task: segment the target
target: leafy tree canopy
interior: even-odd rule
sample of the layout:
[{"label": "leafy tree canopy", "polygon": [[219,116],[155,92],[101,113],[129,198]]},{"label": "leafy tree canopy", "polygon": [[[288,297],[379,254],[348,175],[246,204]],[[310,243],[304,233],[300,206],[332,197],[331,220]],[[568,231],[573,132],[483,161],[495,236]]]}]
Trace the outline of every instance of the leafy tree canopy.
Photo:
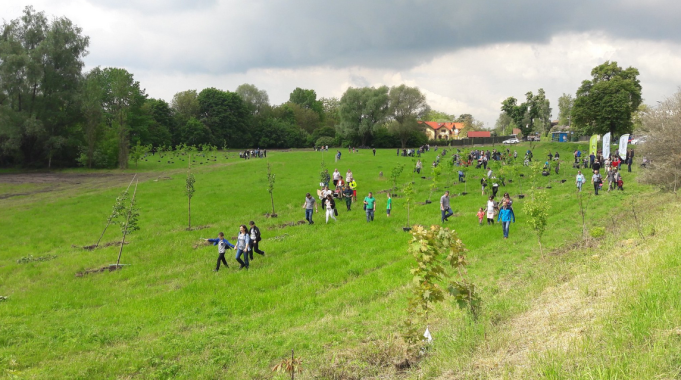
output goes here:
[{"label": "leafy tree canopy", "polygon": [[572,124],[581,129],[584,134],[603,134],[610,132],[613,136],[632,132],[633,127],[632,116],[642,102],[641,87],[638,77],[639,72],[636,68],[630,67],[624,70],[614,62],[607,61],[591,70],[592,79],[583,81],[577,92],[572,111]]}]

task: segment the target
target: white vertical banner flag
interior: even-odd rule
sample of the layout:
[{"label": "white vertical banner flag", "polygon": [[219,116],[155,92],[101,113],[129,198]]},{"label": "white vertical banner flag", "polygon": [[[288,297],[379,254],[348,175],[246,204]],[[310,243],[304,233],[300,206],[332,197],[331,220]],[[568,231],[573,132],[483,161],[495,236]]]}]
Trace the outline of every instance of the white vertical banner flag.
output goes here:
[{"label": "white vertical banner flag", "polygon": [[603,136],[602,145],[602,152],[603,156],[605,159],[609,158],[610,154],[611,135],[610,131]]},{"label": "white vertical banner flag", "polygon": [[626,158],[627,149],[628,145],[629,134],[625,134],[620,137],[619,146],[619,154],[622,160]]}]

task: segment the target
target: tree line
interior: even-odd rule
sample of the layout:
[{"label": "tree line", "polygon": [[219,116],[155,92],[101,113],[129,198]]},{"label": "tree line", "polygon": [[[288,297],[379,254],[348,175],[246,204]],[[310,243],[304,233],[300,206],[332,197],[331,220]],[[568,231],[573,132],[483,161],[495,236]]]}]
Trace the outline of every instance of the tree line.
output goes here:
[{"label": "tree line", "polygon": [[194,146],[210,145],[222,148],[297,148],[323,145],[385,148],[419,146],[428,142],[419,121],[433,117],[441,121],[462,121],[469,130],[481,129],[482,124],[469,115],[454,116],[431,110],[419,88],[409,86],[348,88],[341,98],[318,98],[315,90],[298,88],[291,92],[288,102],[278,105],[270,104],[267,92],[250,84],[244,84],[232,91],[211,88],[183,91],[175,94],[170,103],[162,99],[150,98],[132,73],[123,68],[98,67],[85,71],[83,59],[88,53],[89,37],[84,35],[82,29],[63,16],[52,19],[28,5],[21,17],[4,23],[0,37],[0,166],[45,167],[64,167],[80,165],[91,168],[127,168],[130,155],[140,146],[158,149],[183,145]]},{"label": "tree line", "polygon": [[[624,69],[615,62],[607,61],[591,70],[591,78],[583,81],[574,95],[565,93],[558,99],[559,113],[558,125],[567,126],[579,136],[610,133],[614,136],[630,133],[642,123],[642,116],[648,108],[642,104],[642,88],[638,79],[639,71],[632,67]],[[519,128],[524,136],[534,133],[542,133],[547,137],[552,126],[550,101],[546,98],[544,90],[540,88],[535,96],[531,91],[526,94],[526,100],[520,104],[515,97],[506,98],[501,104],[501,113],[496,123],[495,130],[500,131]]]}]

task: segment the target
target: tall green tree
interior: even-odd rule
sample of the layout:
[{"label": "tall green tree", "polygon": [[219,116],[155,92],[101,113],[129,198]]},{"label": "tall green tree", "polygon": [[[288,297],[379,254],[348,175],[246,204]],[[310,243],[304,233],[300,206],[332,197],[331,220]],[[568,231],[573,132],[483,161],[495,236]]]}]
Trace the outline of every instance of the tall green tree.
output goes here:
[{"label": "tall green tree", "polygon": [[633,127],[632,115],[638,108],[642,101],[641,86],[638,78],[639,72],[636,68],[630,67],[624,70],[614,62],[607,61],[591,70],[591,79],[583,81],[577,92],[571,114],[572,118],[572,124],[586,134],[603,134],[610,132],[613,136],[632,132]]},{"label": "tall green tree", "polygon": [[175,120],[172,109],[168,103],[164,100],[151,98],[146,100],[142,107],[142,111],[149,116],[146,134],[145,138],[140,140],[143,145],[150,145],[157,147],[173,144],[171,132],[176,129]]},{"label": "tall green tree", "polygon": [[295,103],[289,103],[288,105],[293,112],[295,120],[295,124],[300,128],[308,133],[312,133],[316,129],[320,128],[321,124],[319,114],[312,110],[301,106]]},{"label": "tall green tree", "polygon": [[516,97],[509,97],[502,102],[501,111],[506,114],[521,131],[524,136],[526,136],[531,133],[531,129],[524,123],[525,116],[528,107],[526,103],[518,104]]},{"label": "tall green tree", "polygon": [[520,129],[522,134],[526,136],[536,130],[540,130],[546,133],[550,130],[551,123],[550,119],[551,115],[551,109],[549,101],[546,98],[544,90],[540,88],[536,96],[530,91],[525,94],[525,101],[519,105],[517,99],[513,97],[508,98],[502,102],[501,111],[511,118],[514,124]]},{"label": "tall green tree", "polygon": [[573,104],[574,106],[574,97],[570,94],[563,93],[558,99],[559,115],[559,125],[571,125],[571,120],[570,120]]},{"label": "tall green tree", "polygon": [[87,53],[89,38],[82,35],[82,30],[65,17],[48,20],[43,12],[36,12],[33,7],[27,5],[21,18],[3,23],[0,35],[0,121],[0,156],[11,156],[14,163],[51,166],[52,157],[70,155],[70,160],[75,160],[77,150],[71,140],[72,127],[80,117],[80,93],[79,88],[82,78],[83,58]]},{"label": "tall green tree", "polygon": [[304,89],[297,87],[290,95],[289,102],[297,104],[304,108],[310,109],[319,115],[320,119],[322,119],[324,115],[323,109],[323,105],[321,101],[317,100],[317,95],[315,90],[309,89]]},{"label": "tall green tree", "polygon": [[212,143],[216,145],[221,144],[225,140],[228,147],[251,147],[251,137],[248,126],[250,125],[251,115],[248,107],[237,93],[219,90],[214,88],[208,88],[201,91],[198,96],[200,108],[200,120],[211,132]]},{"label": "tall green tree", "polygon": [[250,110],[252,115],[258,115],[262,113],[269,105],[269,97],[266,91],[258,89],[255,85],[251,84],[243,84],[239,86],[235,91],[242,99],[248,106]]},{"label": "tall green tree", "polygon": [[174,95],[170,105],[171,105],[172,113],[175,120],[174,128],[170,130],[172,138],[172,145],[177,145],[184,142],[181,136],[187,122],[192,118],[199,119],[200,107],[198,100],[198,92],[195,90],[188,90],[179,92]]},{"label": "tall green tree", "polygon": [[388,114],[389,108],[388,94],[389,90],[387,86],[383,86],[378,88],[371,87],[357,88],[348,88],[341,99],[339,113],[341,121],[340,125],[340,129],[344,136],[350,138],[355,137],[362,146],[366,146],[374,130],[377,126],[385,121]]},{"label": "tall green tree", "polygon": [[500,136],[512,133],[512,129],[517,127],[509,115],[504,112],[500,113],[495,125],[494,131]]},{"label": "tall green tree", "polygon": [[206,144],[211,142],[211,133],[209,129],[202,122],[192,116],[180,129],[180,141],[185,144],[190,145],[197,146],[202,144]]},{"label": "tall green tree", "polygon": [[424,121],[445,122],[455,122],[456,118],[454,114],[448,114],[444,112],[431,109],[420,119]]},{"label": "tall green tree", "polygon": [[420,130],[420,125],[417,121],[425,116],[431,110],[427,103],[425,95],[416,87],[409,87],[403,84],[391,88],[388,95],[389,108],[388,114],[395,122],[390,124],[392,130],[399,138],[403,149],[406,148],[407,141],[414,132]]},{"label": "tall green tree", "polygon": [[319,101],[322,102],[323,108],[324,117],[322,118],[324,127],[329,127],[334,128],[340,124],[340,117],[339,113],[340,107],[340,99],[334,97],[329,98],[320,98]]},{"label": "tall green tree", "polygon": [[106,115],[108,119],[109,126],[116,131],[118,146],[118,162],[119,168],[124,169],[128,168],[128,157],[130,141],[130,131],[135,125],[134,119],[144,103],[146,96],[144,90],[140,88],[139,82],[134,80],[133,74],[124,69],[118,68],[105,68],[103,72],[106,84],[106,91],[105,100],[103,104]]},{"label": "tall green tree", "polygon": [[535,129],[539,131],[543,131],[545,136],[548,136],[549,132],[551,128],[551,120],[552,110],[550,106],[550,101],[546,97],[545,92],[541,87],[536,94],[532,99],[532,104],[531,106],[534,111],[535,119],[533,123]]},{"label": "tall green tree", "polygon": [[82,114],[84,118],[83,123],[83,129],[85,141],[85,152],[87,159],[87,167],[92,169],[96,146],[103,132],[103,104],[106,93],[105,88],[106,88],[104,74],[100,68],[96,67],[84,75],[83,85],[81,89],[82,93],[82,98],[80,102]]}]

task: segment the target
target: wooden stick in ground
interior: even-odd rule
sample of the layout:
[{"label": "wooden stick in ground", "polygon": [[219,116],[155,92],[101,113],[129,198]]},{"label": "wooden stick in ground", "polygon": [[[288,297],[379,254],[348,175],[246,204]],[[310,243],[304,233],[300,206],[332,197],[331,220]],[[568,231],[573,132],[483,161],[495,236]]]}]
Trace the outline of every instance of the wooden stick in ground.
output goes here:
[{"label": "wooden stick in ground", "polygon": [[637,229],[640,236],[642,240],[645,240],[645,238],[642,232],[640,223],[639,223],[638,219],[634,205],[634,200],[632,197],[631,202],[632,212],[634,217]]},{"label": "wooden stick in ground", "polygon": [[118,257],[116,266],[118,267],[120,265],[120,261],[123,249],[125,242],[126,234],[127,236],[128,224],[130,219],[131,213],[132,215],[134,204],[138,182],[137,180],[136,184],[132,198],[130,203],[130,207],[127,214],[125,227],[123,233],[123,237],[121,243]]},{"label": "wooden stick in ground", "polygon": [[[94,249],[96,249],[100,243],[108,227],[111,223],[113,219],[110,217],[108,220],[106,225],[97,242],[95,245]],[[126,195],[132,183],[135,179],[136,177],[136,173],[126,189],[125,193]]]}]

